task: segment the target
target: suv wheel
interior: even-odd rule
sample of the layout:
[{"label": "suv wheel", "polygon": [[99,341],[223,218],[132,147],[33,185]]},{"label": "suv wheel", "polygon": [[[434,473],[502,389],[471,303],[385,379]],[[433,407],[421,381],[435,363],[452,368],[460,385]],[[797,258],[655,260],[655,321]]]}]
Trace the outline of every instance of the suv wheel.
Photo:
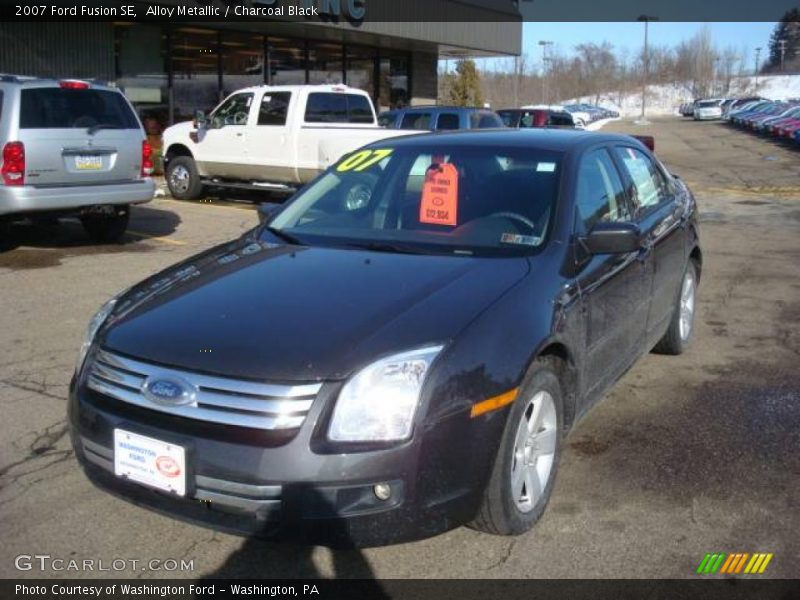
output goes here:
[{"label": "suv wheel", "polygon": [[550,360],[542,359],[535,362],[530,370],[511,409],[489,482],[477,517],[469,526],[484,532],[501,535],[517,535],[529,530],[543,514],[552,491],[561,450],[563,413],[563,396],[556,369]]},{"label": "suv wheel", "polygon": [[193,200],[199,198],[203,192],[203,185],[201,181],[193,158],[186,156],[178,156],[171,159],[168,163],[166,174],[167,185],[173,198],[184,200]]},{"label": "suv wheel", "polygon": [[690,260],[687,264],[675,304],[672,317],[667,331],[654,348],[654,352],[662,354],[677,355],[682,354],[690,344],[694,326],[697,278],[695,264]]},{"label": "suv wheel", "polygon": [[80,220],[85,230],[93,241],[101,243],[110,243],[118,241],[122,236],[127,228],[130,214],[130,210],[128,206],[115,207],[112,213],[92,213],[81,216]]}]

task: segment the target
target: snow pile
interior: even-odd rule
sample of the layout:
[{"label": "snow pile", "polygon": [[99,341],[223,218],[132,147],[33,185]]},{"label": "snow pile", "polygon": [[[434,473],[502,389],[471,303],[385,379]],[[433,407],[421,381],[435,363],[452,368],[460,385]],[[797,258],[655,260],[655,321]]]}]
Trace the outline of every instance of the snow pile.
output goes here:
[{"label": "snow pile", "polygon": [[[729,96],[758,95],[775,100],[800,99],[800,75],[771,75],[769,76],[759,76],[757,80],[751,76],[733,79]],[[646,109],[648,116],[659,116],[677,114],[678,107],[683,103],[694,101],[690,86],[681,84],[649,85],[647,89]],[[599,105],[619,112],[622,117],[635,117],[641,114],[641,88],[624,93],[616,92],[601,94]],[[595,104],[596,97],[592,95],[563,101],[562,105],[583,102]]]}]

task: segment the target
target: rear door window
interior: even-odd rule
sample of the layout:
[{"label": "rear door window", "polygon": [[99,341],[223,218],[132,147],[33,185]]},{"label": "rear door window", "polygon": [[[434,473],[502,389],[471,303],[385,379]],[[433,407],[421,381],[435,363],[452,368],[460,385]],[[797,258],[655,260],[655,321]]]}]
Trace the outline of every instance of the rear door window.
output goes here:
[{"label": "rear door window", "polygon": [[259,109],[258,126],[282,126],[286,124],[287,117],[291,96],[291,92],[268,92],[263,95]]},{"label": "rear door window", "polygon": [[431,129],[431,113],[427,112],[408,112],[403,117],[400,127],[401,129],[422,130],[427,130]]},{"label": "rear door window", "polygon": [[56,129],[87,128],[100,125],[108,129],[139,129],[139,122],[132,110],[119,92],[95,89],[72,89],[56,87],[52,88],[30,88],[21,90],[20,129]]},{"label": "rear door window", "polygon": [[490,128],[501,128],[505,126],[502,121],[495,113],[482,111],[480,112],[475,112],[470,115],[471,128],[475,129]]},{"label": "rear door window", "polygon": [[346,94],[338,93],[318,92],[309,94],[306,107],[305,122],[312,123],[373,123],[374,117],[371,105],[367,97],[357,94]]},{"label": "rear door window", "polygon": [[436,128],[438,130],[452,130],[459,129],[459,115],[455,113],[440,113],[437,121]]},{"label": "rear door window", "polygon": [[634,199],[638,210],[644,212],[666,200],[669,195],[669,187],[664,176],[652,160],[640,150],[630,147],[616,147],[615,152],[623,164],[632,182],[635,194]]}]

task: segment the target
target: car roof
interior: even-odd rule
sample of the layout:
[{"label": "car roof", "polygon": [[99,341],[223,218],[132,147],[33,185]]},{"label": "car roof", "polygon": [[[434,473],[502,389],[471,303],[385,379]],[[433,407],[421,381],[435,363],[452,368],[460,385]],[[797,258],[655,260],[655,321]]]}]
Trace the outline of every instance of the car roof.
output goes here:
[{"label": "car roof", "polygon": [[36,88],[59,87],[59,83],[63,81],[70,81],[83,82],[89,84],[92,89],[99,89],[116,91],[121,92],[119,88],[110,85],[106,82],[95,79],[73,78],[43,78],[0,73],[0,86],[9,86],[29,88]]},{"label": "car roof", "polygon": [[417,105],[408,107],[393,109],[380,114],[425,111],[438,110],[461,111],[483,111],[492,112],[493,109],[481,107],[472,107],[449,105]]},{"label": "car roof", "polygon": [[286,85],[269,85],[263,84],[261,85],[251,86],[234,90],[228,94],[229,96],[236,93],[245,92],[268,91],[277,92],[284,91],[293,92],[297,91],[320,92],[340,93],[357,94],[369,96],[367,92],[359,88],[348,86],[344,84],[308,84]]},{"label": "car roof", "polygon": [[[548,151],[565,152],[600,142],[633,144],[644,147],[639,141],[630,136],[619,134],[611,134],[581,130],[535,128],[529,129],[497,128],[492,129],[451,131],[409,135],[390,139],[391,143],[395,148],[429,146],[433,143],[449,146],[478,147],[487,146],[506,146],[510,148],[534,147]],[[387,144],[387,139],[370,144],[374,147]]]}]

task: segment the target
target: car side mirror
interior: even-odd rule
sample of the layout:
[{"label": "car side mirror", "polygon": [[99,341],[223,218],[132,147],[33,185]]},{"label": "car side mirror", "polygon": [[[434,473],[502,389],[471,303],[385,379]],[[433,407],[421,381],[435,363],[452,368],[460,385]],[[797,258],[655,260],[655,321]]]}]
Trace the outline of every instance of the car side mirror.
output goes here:
[{"label": "car side mirror", "polygon": [[207,117],[203,110],[197,110],[195,113],[194,121],[193,125],[195,129],[202,127],[206,127],[207,123]]},{"label": "car side mirror", "polygon": [[269,222],[283,206],[282,204],[266,202],[259,204],[258,213],[259,223],[262,225]]},{"label": "car side mirror", "polygon": [[588,235],[580,238],[580,242],[587,252],[593,255],[600,254],[620,254],[638,251],[642,244],[642,237],[639,227],[633,223],[619,222],[601,222],[596,224]]}]

